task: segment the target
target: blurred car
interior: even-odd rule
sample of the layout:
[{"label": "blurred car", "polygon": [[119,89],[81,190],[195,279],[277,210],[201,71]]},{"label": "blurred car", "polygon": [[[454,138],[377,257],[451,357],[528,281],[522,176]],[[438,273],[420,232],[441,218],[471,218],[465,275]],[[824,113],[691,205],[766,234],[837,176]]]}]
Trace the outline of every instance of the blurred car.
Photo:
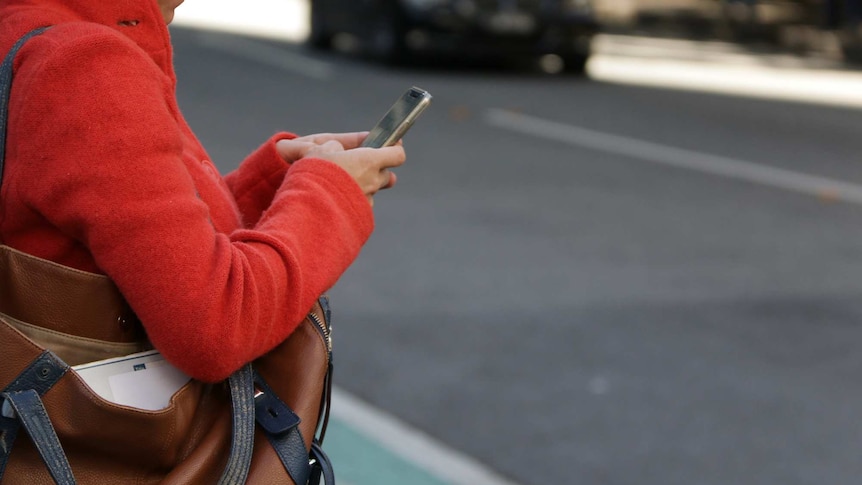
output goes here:
[{"label": "blurred car", "polygon": [[447,54],[461,57],[472,56],[482,58],[493,56],[509,59],[554,55],[563,62],[559,70],[583,72],[590,53],[591,39],[598,29],[590,0],[311,0],[309,44],[315,48],[330,49],[336,36],[349,35],[365,51],[386,62],[401,63],[411,58],[411,54]]}]

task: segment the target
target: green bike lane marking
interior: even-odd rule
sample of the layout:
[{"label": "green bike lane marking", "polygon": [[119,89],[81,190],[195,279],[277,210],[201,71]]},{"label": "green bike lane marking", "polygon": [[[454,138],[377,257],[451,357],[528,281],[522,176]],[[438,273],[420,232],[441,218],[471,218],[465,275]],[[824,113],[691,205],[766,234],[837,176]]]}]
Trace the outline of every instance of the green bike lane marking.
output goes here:
[{"label": "green bike lane marking", "polygon": [[346,485],[518,485],[505,479],[475,460],[442,444],[420,431],[405,424],[349,394],[339,389],[333,391],[331,417],[324,444],[324,449],[333,462],[337,484]]},{"label": "green bike lane marking", "polygon": [[449,483],[439,479],[423,469],[399,457],[369,438],[338,419],[334,419],[330,422],[325,442],[325,449],[332,461],[337,483],[352,485],[449,485]]}]

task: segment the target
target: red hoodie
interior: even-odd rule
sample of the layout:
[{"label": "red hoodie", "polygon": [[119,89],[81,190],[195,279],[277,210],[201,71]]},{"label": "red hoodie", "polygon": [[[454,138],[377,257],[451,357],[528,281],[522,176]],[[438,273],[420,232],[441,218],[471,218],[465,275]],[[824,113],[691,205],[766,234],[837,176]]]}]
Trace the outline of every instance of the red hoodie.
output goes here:
[{"label": "red hoodie", "polygon": [[318,295],[329,289],[354,260],[373,229],[372,211],[360,188],[343,169],[322,159],[303,159],[288,166],[275,151],[275,141],[292,136],[286,132],[273,136],[226,177],[221,177],[181,115],[175,99],[175,79],[169,35],[156,0],[3,0],[0,4],[0,53],[4,54],[19,37],[36,26],[55,25],[48,32],[29,41],[17,55],[10,107],[5,169],[0,190],[0,241],[17,249],[64,265],[111,276],[141,320],[153,344],[172,362],[193,377],[217,382],[283,341],[300,322]]}]

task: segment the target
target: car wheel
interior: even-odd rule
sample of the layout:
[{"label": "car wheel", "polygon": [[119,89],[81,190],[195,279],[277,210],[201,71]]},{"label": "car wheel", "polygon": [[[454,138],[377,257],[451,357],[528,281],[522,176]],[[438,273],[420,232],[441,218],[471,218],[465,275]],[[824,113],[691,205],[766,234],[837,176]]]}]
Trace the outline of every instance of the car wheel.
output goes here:
[{"label": "car wheel", "polygon": [[586,66],[589,58],[588,54],[570,54],[562,56],[563,62],[563,72],[568,74],[581,75],[585,74],[586,70]]},{"label": "car wheel", "polygon": [[380,14],[370,36],[370,44],[372,56],[385,63],[395,65],[403,64],[407,58],[408,50],[405,41],[406,25],[402,15],[396,5],[391,4],[386,6]]},{"label": "car wheel", "polygon": [[332,46],[332,33],[328,30],[322,9],[318,2],[310,1],[310,28],[308,40],[308,44],[313,48],[323,50],[329,50]]}]

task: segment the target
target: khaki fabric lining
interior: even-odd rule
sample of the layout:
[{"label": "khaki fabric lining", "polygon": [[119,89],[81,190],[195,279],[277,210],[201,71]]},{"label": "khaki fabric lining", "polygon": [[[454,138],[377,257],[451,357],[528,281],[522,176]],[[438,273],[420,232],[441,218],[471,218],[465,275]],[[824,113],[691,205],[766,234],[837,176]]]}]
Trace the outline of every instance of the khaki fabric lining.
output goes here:
[{"label": "khaki fabric lining", "polygon": [[0,312],[0,320],[17,330],[42,348],[50,350],[70,366],[111,358],[123,356],[152,349],[152,345],[148,342],[134,342],[130,343],[112,342],[77,336],[48,329],[24,322]]}]

